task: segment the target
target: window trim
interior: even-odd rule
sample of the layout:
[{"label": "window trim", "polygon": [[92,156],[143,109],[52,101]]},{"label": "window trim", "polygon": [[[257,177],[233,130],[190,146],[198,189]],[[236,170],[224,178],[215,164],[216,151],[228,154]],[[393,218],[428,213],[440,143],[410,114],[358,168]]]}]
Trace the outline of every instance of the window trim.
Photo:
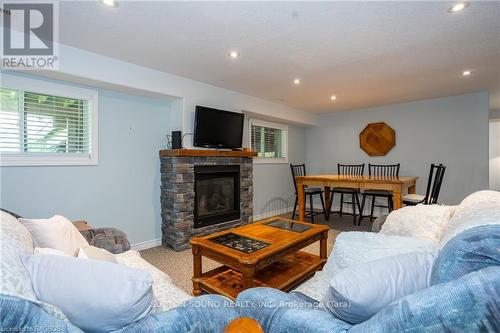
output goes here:
[{"label": "window trim", "polygon": [[26,91],[43,94],[59,96],[71,98],[88,100],[92,106],[91,111],[90,154],[77,154],[67,153],[63,154],[53,153],[0,152],[0,166],[52,166],[75,165],[98,165],[98,91],[90,89],[73,86],[69,84],[59,83],[12,75],[2,73],[1,82],[1,88]]},{"label": "window trim", "polygon": [[277,158],[278,157],[270,158],[260,157],[256,157],[253,159],[254,163],[263,164],[288,164],[288,125],[284,124],[267,121],[262,120],[253,118],[250,118],[249,121],[248,131],[249,135],[248,134],[249,147],[252,148],[252,125],[271,128],[278,129],[282,130],[282,138],[281,142],[282,146],[282,150],[285,156]]}]

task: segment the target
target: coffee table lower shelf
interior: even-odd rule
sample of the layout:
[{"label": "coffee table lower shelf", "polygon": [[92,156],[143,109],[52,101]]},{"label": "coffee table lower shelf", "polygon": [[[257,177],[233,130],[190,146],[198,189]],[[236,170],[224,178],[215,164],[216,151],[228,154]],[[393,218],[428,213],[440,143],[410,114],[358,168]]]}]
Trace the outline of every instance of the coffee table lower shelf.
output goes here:
[{"label": "coffee table lower shelf", "polygon": [[[286,255],[277,261],[260,270],[255,274],[254,279],[255,287],[270,287],[286,291],[290,290],[306,279],[313,275],[316,271],[321,270],[327,259],[322,259],[316,255],[301,251],[298,251],[293,253]],[[240,292],[244,291],[243,282],[243,278],[241,273],[227,266],[222,266],[205,273],[199,278],[194,278],[193,281],[199,283],[201,289],[209,293],[213,293],[222,295],[234,300]]]}]

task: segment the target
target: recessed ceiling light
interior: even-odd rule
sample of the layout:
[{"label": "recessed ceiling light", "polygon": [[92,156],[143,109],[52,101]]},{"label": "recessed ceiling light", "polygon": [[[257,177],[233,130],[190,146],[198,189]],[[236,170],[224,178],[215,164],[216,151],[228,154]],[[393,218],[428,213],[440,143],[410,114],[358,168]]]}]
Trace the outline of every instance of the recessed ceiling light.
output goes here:
[{"label": "recessed ceiling light", "polygon": [[331,95],[330,98],[333,102],[334,101],[337,99],[336,95]]},{"label": "recessed ceiling light", "polygon": [[118,5],[118,1],[114,0],[102,0],[102,2],[106,5],[110,7],[117,7]]},{"label": "recessed ceiling light", "polygon": [[458,3],[449,8],[448,12],[453,13],[461,11],[469,6],[469,3],[467,2],[461,2],[459,3]]},{"label": "recessed ceiling light", "polygon": [[235,59],[239,57],[240,56],[239,52],[232,50],[234,51],[230,51],[228,55],[229,55],[230,58]]},{"label": "recessed ceiling light", "polygon": [[301,82],[302,81],[298,78],[295,78],[293,81],[293,82],[295,85],[299,85]]},{"label": "recessed ceiling light", "polygon": [[470,70],[466,70],[462,72],[462,76],[470,76],[471,75],[471,71]]}]

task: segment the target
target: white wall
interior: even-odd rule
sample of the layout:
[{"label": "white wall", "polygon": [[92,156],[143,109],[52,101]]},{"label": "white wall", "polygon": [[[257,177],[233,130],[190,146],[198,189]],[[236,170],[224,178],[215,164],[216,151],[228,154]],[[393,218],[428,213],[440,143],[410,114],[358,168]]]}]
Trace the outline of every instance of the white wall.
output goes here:
[{"label": "white wall", "polygon": [[[445,164],[447,168],[440,198],[440,203],[455,204],[474,191],[488,188],[488,112],[489,107],[488,96],[486,92],[475,93],[364,109],[352,111],[323,114],[318,117],[318,126],[306,129],[306,160],[312,172],[327,173],[336,172],[336,163],[401,163],[400,176],[419,176],[416,192],[424,194],[430,165],[432,162]],[[396,131],[397,141],[396,145],[385,157],[369,157],[359,148],[359,134],[368,123],[384,121]]]}]

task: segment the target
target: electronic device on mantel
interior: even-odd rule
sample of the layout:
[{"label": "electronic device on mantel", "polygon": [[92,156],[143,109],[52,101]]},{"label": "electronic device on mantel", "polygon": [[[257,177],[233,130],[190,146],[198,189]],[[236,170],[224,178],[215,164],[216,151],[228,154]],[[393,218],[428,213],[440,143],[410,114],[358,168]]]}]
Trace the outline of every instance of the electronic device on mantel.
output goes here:
[{"label": "electronic device on mantel", "polygon": [[171,138],[171,149],[181,149],[182,147],[182,136],[181,131],[172,131]]},{"label": "electronic device on mantel", "polygon": [[200,106],[196,106],[194,133],[193,146],[210,148],[227,149],[231,149],[238,150],[242,148],[242,142],[244,118],[244,114],[216,109]]}]

